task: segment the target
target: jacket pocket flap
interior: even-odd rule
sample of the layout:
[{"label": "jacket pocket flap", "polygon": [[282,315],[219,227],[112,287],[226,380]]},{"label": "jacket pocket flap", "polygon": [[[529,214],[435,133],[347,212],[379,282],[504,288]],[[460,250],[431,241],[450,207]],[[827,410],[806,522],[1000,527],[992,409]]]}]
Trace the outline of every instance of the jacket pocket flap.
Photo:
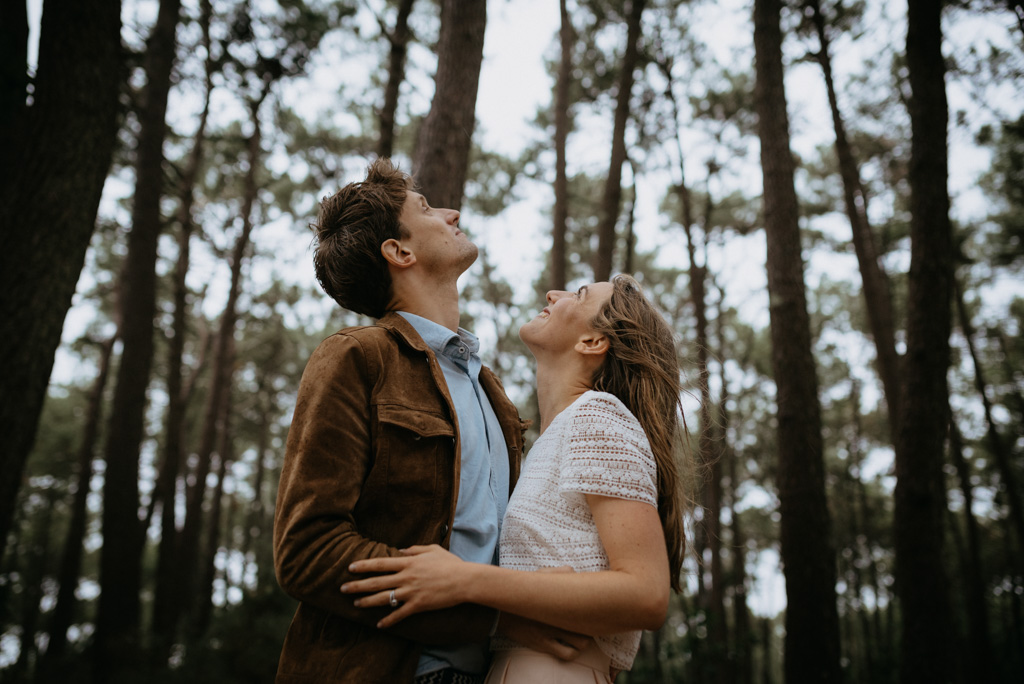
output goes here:
[{"label": "jacket pocket flap", "polygon": [[377,407],[379,422],[393,425],[410,431],[422,437],[454,436],[453,426],[443,417],[437,414],[393,405],[381,405]]}]

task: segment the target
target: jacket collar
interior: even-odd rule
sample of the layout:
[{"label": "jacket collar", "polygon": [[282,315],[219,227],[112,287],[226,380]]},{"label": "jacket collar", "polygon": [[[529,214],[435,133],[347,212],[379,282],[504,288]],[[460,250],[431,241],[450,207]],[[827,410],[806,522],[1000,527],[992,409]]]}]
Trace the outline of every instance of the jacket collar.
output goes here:
[{"label": "jacket collar", "polygon": [[388,311],[384,316],[377,321],[377,325],[390,331],[399,337],[408,345],[414,349],[424,352],[433,353],[429,347],[412,325],[396,312],[392,311]]}]

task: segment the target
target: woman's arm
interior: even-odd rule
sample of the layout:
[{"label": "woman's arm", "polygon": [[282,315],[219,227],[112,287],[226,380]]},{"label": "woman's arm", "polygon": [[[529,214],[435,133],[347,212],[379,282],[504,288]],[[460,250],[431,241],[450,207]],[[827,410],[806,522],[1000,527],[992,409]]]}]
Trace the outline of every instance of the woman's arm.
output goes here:
[{"label": "woman's arm", "polygon": [[669,567],[662,528],[656,508],[646,503],[588,494],[586,498],[611,567],[606,571],[567,574],[530,572],[464,562],[438,546],[412,548],[405,558],[370,559],[352,563],[351,572],[382,572],[393,573],[347,583],[341,588],[344,593],[370,593],[356,602],[358,608],[387,606],[392,588],[401,605],[379,622],[379,627],[386,628],[413,614],[468,602],[482,604],[568,630],[595,636],[639,629],[658,629],[665,620],[669,593]]}]

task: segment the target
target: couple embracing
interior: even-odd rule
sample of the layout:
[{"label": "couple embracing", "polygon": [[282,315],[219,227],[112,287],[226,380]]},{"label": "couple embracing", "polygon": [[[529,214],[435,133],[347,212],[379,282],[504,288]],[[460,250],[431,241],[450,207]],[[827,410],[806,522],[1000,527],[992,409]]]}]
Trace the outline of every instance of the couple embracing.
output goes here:
[{"label": "couple embracing", "polygon": [[549,291],[545,308],[519,332],[535,358],[541,434],[524,460],[523,422],[494,374],[480,363],[478,338],[460,327],[457,279],[476,260],[477,248],[459,228],[458,211],[434,208],[413,188],[412,179],[383,158],[371,164],[364,181],[346,186],[320,204],[313,266],[322,288],[343,307],[376,319],[375,325],[344,329],[320,343],[305,368],[289,433],[277,500],[274,533],[275,566],[281,587],[300,602],[283,646],[277,683],[520,684],[539,682],[608,682],[632,665],[643,629],[658,629],[665,620],[670,589],[677,589],[684,542],[674,445],[680,436],[679,371],[672,331],[630,276],[620,276],[570,292]]}]

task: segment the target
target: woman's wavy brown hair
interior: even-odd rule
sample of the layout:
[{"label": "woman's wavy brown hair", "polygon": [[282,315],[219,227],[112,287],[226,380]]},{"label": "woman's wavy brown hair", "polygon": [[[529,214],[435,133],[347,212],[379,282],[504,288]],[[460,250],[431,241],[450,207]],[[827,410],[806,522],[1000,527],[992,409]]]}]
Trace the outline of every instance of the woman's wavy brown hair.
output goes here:
[{"label": "woman's wavy brown hair", "polygon": [[684,431],[680,401],[681,385],[679,364],[672,330],[664,318],[645,297],[639,284],[629,275],[618,275],[612,279],[613,291],[609,300],[591,322],[592,328],[609,339],[609,349],[604,362],[593,377],[594,389],[615,395],[640,422],[649,441],[657,467],[657,503],[668,552],[672,589],[681,591],[679,575],[685,548],[683,525],[683,497],[681,493],[679,469],[675,457],[676,445],[681,444]]}]

